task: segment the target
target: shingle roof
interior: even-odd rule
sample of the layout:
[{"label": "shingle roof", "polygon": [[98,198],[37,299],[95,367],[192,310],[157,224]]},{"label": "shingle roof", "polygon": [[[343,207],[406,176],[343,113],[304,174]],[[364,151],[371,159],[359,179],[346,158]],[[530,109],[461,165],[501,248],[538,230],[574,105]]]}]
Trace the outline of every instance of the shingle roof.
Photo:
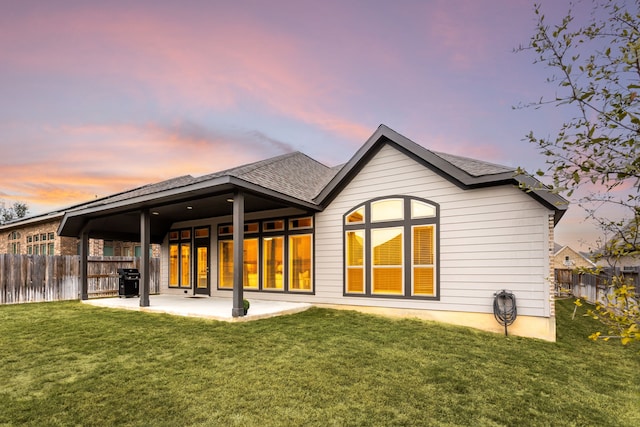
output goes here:
[{"label": "shingle roof", "polygon": [[554,250],[553,248],[554,254],[557,254],[562,248],[566,247],[558,243],[554,242]]},{"label": "shingle roof", "polygon": [[197,177],[186,175],[155,183],[142,186],[83,204],[67,209],[69,211],[100,206],[174,189],[219,178],[225,176],[232,176],[243,180],[252,184],[309,202],[318,194],[337,172],[336,168],[330,168],[300,152],[293,152],[271,158]]},{"label": "shingle roof", "polygon": [[260,186],[310,202],[333,177],[337,171],[328,167],[300,152],[294,152],[272,158],[203,176],[197,179],[198,182],[226,175],[235,177]]},{"label": "shingle roof", "polygon": [[192,183],[195,178],[190,175],[185,175],[179,177],[173,178],[163,181],[157,183],[149,184],[109,196],[75,207],[70,210],[75,210],[75,208],[85,208],[103,205],[111,203],[125,200],[140,196],[151,194],[166,190],[180,187]]},{"label": "shingle roof", "polygon": [[[156,183],[142,186],[78,206],[82,208],[97,206],[194,184],[225,176],[232,176],[253,184],[310,202],[316,197],[345,165],[341,165],[330,168],[300,152],[293,152],[197,177],[186,175]],[[514,168],[495,164],[465,157],[423,149],[434,154],[454,167],[473,177],[479,177],[510,172],[516,172]]]},{"label": "shingle roof", "polygon": [[516,174],[516,169],[465,157],[428,150],[385,126],[381,126],[346,164],[333,167],[328,167],[300,152],[294,152],[197,177],[186,175],[147,185],[74,206],[60,212],[73,212],[79,214],[85,209],[93,208],[97,209],[113,203],[126,204],[128,199],[145,198],[153,198],[154,194],[168,191],[179,192],[181,187],[190,187],[183,190],[187,193],[193,185],[206,187],[209,180],[212,186],[216,186],[221,178],[228,177],[248,183],[257,191],[262,187],[267,192],[275,192],[281,194],[290,200],[297,200],[322,209],[332,198],[357,172],[381,144],[389,143],[406,152],[417,160],[437,171],[464,188],[473,188],[511,183],[524,185],[531,189],[530,194],[556,211],[557,221],[566,209],[566,200],[548,191],[533,177]]},{"label": "shingle roof", "polygon": [[470,175],[476,177],[499,174],[507,172],[515,172],[516,168],[491,163],[475,159],[438,152],[430,151],[434,154]]}]

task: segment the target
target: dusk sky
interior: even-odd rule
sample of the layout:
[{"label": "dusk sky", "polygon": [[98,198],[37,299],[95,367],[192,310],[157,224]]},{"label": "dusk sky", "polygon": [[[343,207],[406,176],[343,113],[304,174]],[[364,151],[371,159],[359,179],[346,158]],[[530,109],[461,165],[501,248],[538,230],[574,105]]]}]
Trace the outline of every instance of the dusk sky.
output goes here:
[{"label": "dusk sky", "polygon": [[[382,123],[427,148],[534,171],[545,166],[543,156],[523,138],[531,131],[541,136],[555,135],[567,113],[557,108],[512,109],[516,105],[554,96],[557,87],[545,82],[551,71],[534,62],[532,52],[513,53],[518,45],[527,44],[535,28],[532,0],[398,0],[176,1],[0,0],[0,199],[10,206],[15,200],[29,204],[31,214],[38,214],[187,173],[195,176],[297,150],[331,166],[346,162]],[[595,228],[582,223],[583,211],[574,206],[556,228],[556,241],[587,251],[599,236]],[[568,0],[540,0],[549,21],[558,22],[567,10]]]}]

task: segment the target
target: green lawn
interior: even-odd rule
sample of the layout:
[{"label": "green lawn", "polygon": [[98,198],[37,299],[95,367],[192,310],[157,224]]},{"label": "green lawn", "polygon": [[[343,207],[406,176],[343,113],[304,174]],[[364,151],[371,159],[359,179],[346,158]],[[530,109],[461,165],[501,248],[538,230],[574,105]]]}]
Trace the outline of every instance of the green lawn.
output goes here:
[{"label": "green lawn", "polygon": [[242,426],[340,425],[400,426],[421,425],[555,426],[559,425],[640,426],[640,348],[622,348],[618,343],[590,342],[586,337],[596,326],[583,316],[571,321],[572,301],[558,302],[558,343],[511,337],[416,320],[394,320],[351,312],[315,308],[295,315],[235,324],[165,315],[103,309],[72,302],[0,306],[0,425],[211,425]]}]

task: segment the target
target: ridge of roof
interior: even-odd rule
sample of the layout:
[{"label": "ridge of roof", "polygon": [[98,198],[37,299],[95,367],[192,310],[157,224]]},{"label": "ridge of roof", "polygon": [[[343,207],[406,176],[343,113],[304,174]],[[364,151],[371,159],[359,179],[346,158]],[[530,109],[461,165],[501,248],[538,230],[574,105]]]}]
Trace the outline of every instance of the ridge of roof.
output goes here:
[{"label": "ridge of roof", "polygon": [[303,153],[299,152],[295,152],[269,159],[263,162],[259,162],[227,172],[236,177],[260,186],[307,201],[312,202],[314,197],[334,175],[332,169]]}]

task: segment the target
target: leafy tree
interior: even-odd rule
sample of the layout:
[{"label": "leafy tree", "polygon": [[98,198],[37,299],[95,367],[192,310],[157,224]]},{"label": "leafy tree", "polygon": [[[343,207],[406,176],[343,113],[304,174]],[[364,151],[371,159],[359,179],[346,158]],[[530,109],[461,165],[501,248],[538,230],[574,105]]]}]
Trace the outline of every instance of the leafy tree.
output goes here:
[{"label": "leafy tree", "polygon": [[15,202],[11,207],[5,209],[4,205],[0,206],[0,225],[11,221],[17,219],[25,217],[29,212],[28,206],[24,203],[19,202]]},{"label": "leafy tree", "polygon": [[[597,222],[607,237],[597,255],[613,260],[613,265],[623,258],[640,255],[640,158],[638,154],[640,143],[640,5],[636,2],[627,2],[620,0],[592,0],[592,12],[586,20],[579,22],[572,3],[567,13],[559,23],[549,24],[540,6],[535,4],[536,29],[528,44],[516,51],[534,51],[535,62],[552,70],[547,81],[557,87],[555,98],[542,99],[526,106],[538,108],[550,105],[565,109],[573,117],[562,125],[554,137],[540,137],[531,132],[526,138],[537,146],[546,158],[547,171],[538,171],[539,175],[551,174],[554,190],[571,197],[578,188],[583,195],[578,202],[585,210],[587,218]],[[608,327],[608,334],[595,333],[592,338],[617,336],[621,338],[623,345],[640,338],[640,316],[637,290],[621,276],[613,276],[608,282],[611,291],[609,300],[598,304],[589,313]]]}]

